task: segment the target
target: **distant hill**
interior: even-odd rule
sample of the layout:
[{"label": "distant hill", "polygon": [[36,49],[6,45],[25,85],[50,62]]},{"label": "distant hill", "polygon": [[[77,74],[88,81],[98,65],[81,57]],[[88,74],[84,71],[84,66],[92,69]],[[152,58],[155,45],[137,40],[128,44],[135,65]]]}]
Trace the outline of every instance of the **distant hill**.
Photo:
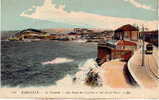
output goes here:
[{"label": "distant hill", "polygon": [[[31,28],[22,30],[8,31],[1,31],[1,39],[4,40],[10,37],[14,36],[18,34],[20,34],[27,31],[33,32],[44,33],[44,32],[52,34],[64,34],[69,33],[74,31],[74,28],[56,28],[42,29],[36,29]],[[101,32],[105,30],[103,29],[89,28],[89,30],[93,30],[95,32]]]},{"label": "distant hill", "polygon": [[22,35],[26,33],[28,34],[28,33],[41,34],[48,33],[43,31],[42,30],[29,28],[30,29],[26,29],[16,33],[15,35],[17,36]]},{"label": "distant hill", "polygon": [[[60,33],[58,34],[62,33],[61,34],[69,33],[74,31],[74,28],[52,28],[48,29],[44,29],[41,31],[44,31],[48,33],[53,33],[51,34],[58,33],[56,34]],[[95,32],[99,32],[104,31],[104,29],[100,29],[92,28],[88,28],[86,29],[93,30]],[[81,27],[81,29],[82,29],[82,28]]]},{"label": "distant hill", "polygon": [[48,29],[44,29],[41,31],[46,31],[44,32],[55,34],[56,32],[56,34],[60,33],[58,34],[63,34],[68,33],[73,31],[73,28],[52,28]]},{"label": "distant hill", "polygon": [[22,32],[26,31],[39,32],[40,33],[41,32],[42,34],[42,31],[38,29],[34,29],[30,28],[28,29],[20,31]]}]

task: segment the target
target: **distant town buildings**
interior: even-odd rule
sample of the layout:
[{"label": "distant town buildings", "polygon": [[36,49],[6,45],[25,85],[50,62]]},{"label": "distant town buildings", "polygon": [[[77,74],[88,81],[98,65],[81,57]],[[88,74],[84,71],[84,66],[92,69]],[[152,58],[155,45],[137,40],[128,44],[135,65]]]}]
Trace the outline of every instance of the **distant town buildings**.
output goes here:
[{"label": "distant town buildings", "polygon": [[104,40],[111,40],[114,32],[111,30],[107,30],[97,31],[92,29],[80,28],[74,28],[74,33],[80,34],[81,36],[81,38],[83,38],[87,40],[87,42],[98,42]]},{"label": "distant town buildings", "polygon": [[84,28],[74,28],[74,32],[79,34],[83,35],[91,33],[94,33],[94,31],[90,29]]},{"label": "distant town buildings", "polygon": [[68,34],[68,39],[70,40],[74,40],[82,38],[81,37],[81,35],[79,33],[71,32],[69,33]]}]

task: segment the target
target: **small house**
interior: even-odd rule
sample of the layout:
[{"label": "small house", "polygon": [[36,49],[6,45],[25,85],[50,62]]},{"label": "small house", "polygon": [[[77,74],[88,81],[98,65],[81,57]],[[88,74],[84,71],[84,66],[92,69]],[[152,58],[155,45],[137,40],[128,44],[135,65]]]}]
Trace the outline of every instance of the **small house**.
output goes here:
[{"label": "small house", "polygon": [[102,64],[103,63],[110,60],[115,59],[120,59],[125,61],[129,60],[129,59],[132,55],[134,51],[137,47],[137,44],[135,42],[122,40],[108,40],[108,41],[100,43],[98,43],[98,54],[97,56],[99,57],[97,57],[100,63],[100,60]]},{"label": "small house", "polygon": [[122,26],[115,30],[114,35],[114,39],[121,40],[126,40],[137,41],[139,38],[139,32],[138,28],[133,26],[129,24]]}]

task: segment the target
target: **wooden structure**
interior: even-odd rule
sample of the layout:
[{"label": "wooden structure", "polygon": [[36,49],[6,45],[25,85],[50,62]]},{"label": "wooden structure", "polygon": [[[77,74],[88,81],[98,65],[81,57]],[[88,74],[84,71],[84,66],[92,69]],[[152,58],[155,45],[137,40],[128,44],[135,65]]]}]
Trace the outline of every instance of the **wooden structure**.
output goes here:
[{"label": "wooden structure", "polygon": [[135,27],[129,24],[125,25],[120,27],[121,28],[116,29],[114,35],[114,39],[121,40],[126,40],[137,41],[139,38],[139,32],[138,28]]},{"label": "wooden structure", "polygon": [[137,47],[137,44],[133,42],[129,41],[121,40],[114,41],[116,40],[109,40],[109,41],[101,43],[98,44],[98,53],[97,57],[99,61],[100,59],[99,63],[101,60],[101,63],[103,63],[110,60],[115,59],[120,59],[125,61],[129,60],[129,59],[132,55],[134,51]]}]

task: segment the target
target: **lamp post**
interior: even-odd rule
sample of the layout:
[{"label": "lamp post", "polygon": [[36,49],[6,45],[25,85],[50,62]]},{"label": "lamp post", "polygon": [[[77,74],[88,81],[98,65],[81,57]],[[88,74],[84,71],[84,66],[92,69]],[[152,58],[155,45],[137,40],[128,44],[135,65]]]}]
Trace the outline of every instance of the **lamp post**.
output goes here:
[{"label": "lamp post", "polygon": [[142,25],[142,33],[143,31],[142,38],[142,62],[141,66],[144,66],[144,60],[145,56],[144,53],[145,53],[144,49],[145,41],[144,43],[145,38],[144,31],[144,27]]}]

